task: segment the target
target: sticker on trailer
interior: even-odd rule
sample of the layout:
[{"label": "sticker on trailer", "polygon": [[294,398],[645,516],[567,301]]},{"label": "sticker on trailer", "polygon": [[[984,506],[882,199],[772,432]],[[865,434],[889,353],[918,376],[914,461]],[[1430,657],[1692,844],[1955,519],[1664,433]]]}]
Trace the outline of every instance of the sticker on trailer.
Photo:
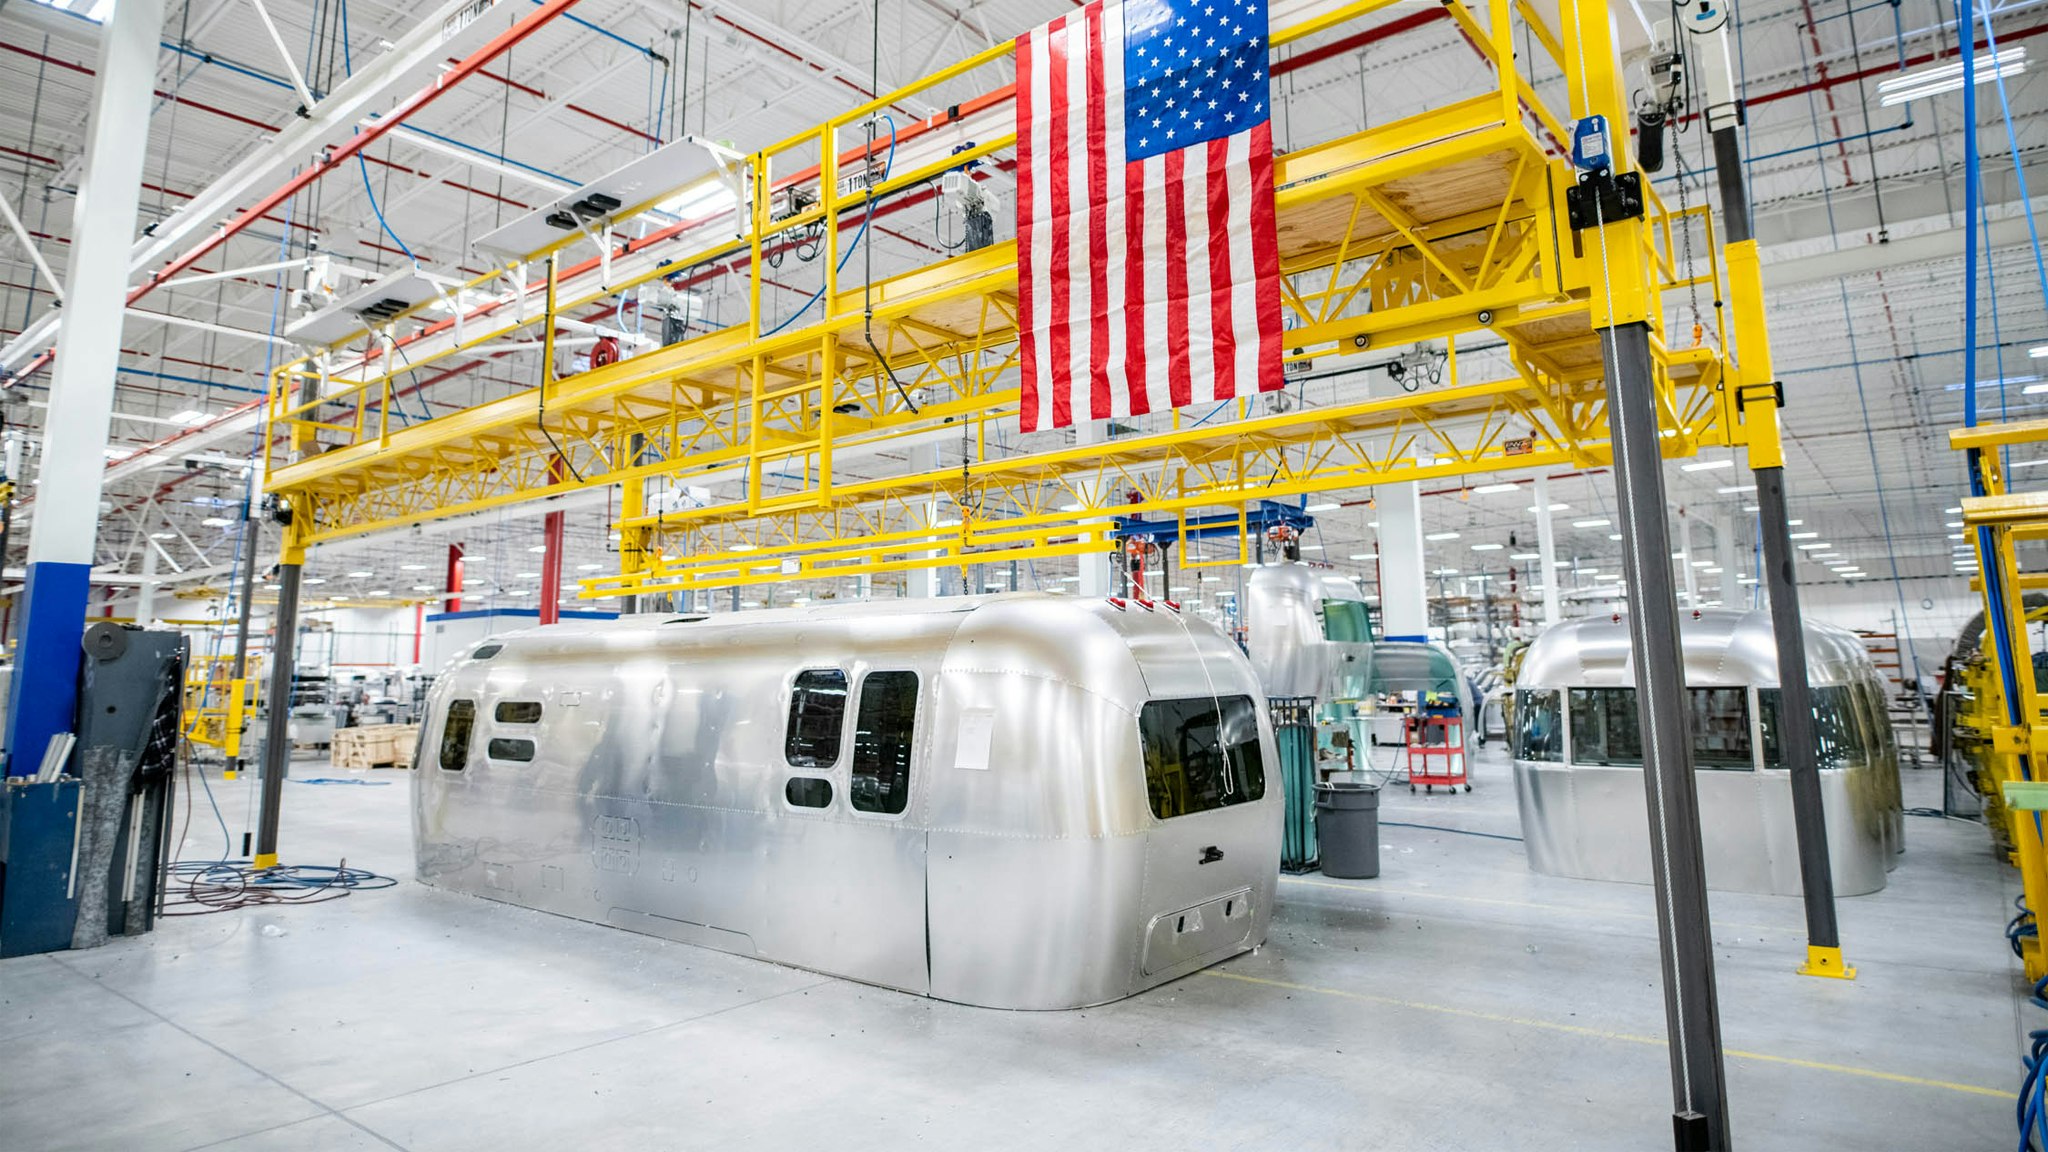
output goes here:
[{"label": "sticker on trailer", "polygon": [[956,767],[963,770],[987,771],[990,767],[995,716],[994,709],[976,708],[964,710],[961,714],[956,748]]}]

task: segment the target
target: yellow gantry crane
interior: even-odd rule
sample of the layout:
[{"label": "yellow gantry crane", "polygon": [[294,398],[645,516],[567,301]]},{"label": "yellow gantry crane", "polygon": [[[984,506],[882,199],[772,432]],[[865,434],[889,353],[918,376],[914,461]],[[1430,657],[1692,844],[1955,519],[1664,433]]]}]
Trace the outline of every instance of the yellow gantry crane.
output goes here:
[{"label": "yellow gantry crane", "polygon": [[[598,486],[623,485],[619,572],[583,582],[591,597],[1097,553],[1119,517],[1241,508],[1247,500],[1511,469],[1599,466],[1609,460],[1601,328],[1634,320],[1649,324],[1657,410],[1667,456],[1748,442],[1739,389],[1769,383],[1767,352],[1743,374],[1716,315],[1674,339],[1665,329],[1662,292],[1683,289],[1734,302],[1737,332],[1764,345],[1752,244],[1746,285],[1722,280],[1742,255],[1720,250],[1706,206],[1672,211],[1643,183],[1644,214],[1575,231],[1567,214],[1569,122],[1590,113],[1629,122],[1606,0],[1565,0],[1552,21],[1527,0],[1447,1],[1442,9],[1491,69],[1491,85],[1424,113],[1276,156],[1276,209],[1290,367],[1364,362],[1419,341],[1443,342],[1447,381],[1409,393],[1263,414],[1241,400],[1229,419],[1200,422],[1176,412],[1164,429],[1016,453],[1002,446],[1018,412],[1017,263],[1008,240],[865,283],[838,267],[876,200],[911,193],[970,162],[1005,163],[1016,151],[1005,43],[744,158],[740,191],[722,210],[631,242],[603,233],[600,256],[571,265],[588,228],[475,281],[445,303],[458,315],[398,337],[426,306],[273,373],[267,414],[276,433],[266,484],[291,510],[286,550]],[[394,413],[410,374],[538,326],[545,346],[574,313],[652,279],[711,273],[746,276],[750,309],[745,322],[407,427]],[[763,312],[765,256],[807,228],[823,246],[820,304],[777,326]],[[1277,54],[1317,36],[1372,28],[1392,2],[1276,4],[1271,43]],[[965,446],[964,467],[848,480],[848,464],[933,441]],[[1515,60],[1519,39],[1564,76],[1567,106],[1554,109]],[[906,124],[870,125],[943,89],[946,112]],[[737,482],[745,495],[687,506],[661,495]],[[626,221],[673,196],[666,190],[613,216]],[[964,101],[950,95],[984,80],[983,94]],[[1459,356],[1487,332],[1490,352]]]}]

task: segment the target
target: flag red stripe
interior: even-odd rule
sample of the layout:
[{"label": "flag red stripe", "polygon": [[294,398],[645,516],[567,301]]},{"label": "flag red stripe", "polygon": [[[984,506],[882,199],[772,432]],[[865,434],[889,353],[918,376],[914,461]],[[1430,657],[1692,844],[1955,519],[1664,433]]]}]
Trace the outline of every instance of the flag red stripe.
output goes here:
[{"label": "flag red stripe", "polygon": [[1108,362],[1109,326],[1107,292],[1108,225],[1107,216],[1107,160],[1101,143],[1106,139],[1105,115],[1107,100],[1104,88],[1103,6],[1097,2],[1086,7],[1087,55],[1086,123],[1087,133],[1083,146],[1088,157],[1090,315],[1089,320],[1090,410],[1092,419],[1105,419],[1112,415]]},{"label": "flag red stripe", "polygon": [[1144,236],[1145,207],[1144,162],[1127,162],[1124,167],[1126,192],[1124,241],[1126,249],[1124,316],[1131,415],[1142,415],[1151,411],[1148,377],[1149,359],[1146,355],[1145,306],[1147,294]]},{"label": "flag red stripe", "polygon": [[1035,289],[1036,266],[1032,256],[1032,235],[1036,228],[1044,226],[1032,218],[1029,208],[1035,157],[1031,142],[1031,128],[1034,110],[1030,95],[1036,67],[1032,33],[1028,32],[1017,39],[1017,139],[1019,183],[1018,207],[1018,324],[1020,335],[1021,399],[1020,416],[1022,431],[1037,431],[1038,393],[1038,342],[1032,335],[1039,293]]},{"label": "flag red stripe", "polygon": [[1279,288],[1274,178],[1269,120],[1253,126],[1250,139],[1252,251],[1254,255],[1253,275],[1258,279],[1259,391],[1284,388],[1282,361],[1283,326]]},{"label": "flag red stripe", "polygon": [[1221,400],[1236,396],[1235,361],[1237,337],[1232,321],[1234,280],[1231,267],[1229,238],[1230,228],[1229,213],[1230,203],[1227,179],[1229,139],[1222,138],[1209,141],[1206,147],[1207,210],[1209,231],[1210,300],[1203,303],[1211,307],[1212,355],[1215,399]]},{"label": "flag red stripe", "polygon": [[1187,223],[1185,211],[1185,149],[1164,153],[1165,169],[1164,190],[1167,248],[1166,261],[1168,337],[1168,388],[1172,407],[1183,406],[1191,402],[1191,368],[1188,344],[1188,309],[1196,305],[1189,297],[1187,238]]},{"label": "flag red stripe", "polygon": [[[1052,229],[1051,277],[1056,282],[1066,277],[1070,264],[1072,217],[1069,192],[1071,110],[1067,98],[1067,69],[1072,63],[1066,59],[1064,30],[1069,18],[1062,17],[1050,22],[1047,33],[1050,145],[1042,173],[1050,197],[1050,219],[1046,222]],[[1050,331],[1054,378],[1053,425],[1062,428],[1072,423],[1071,340],[1072,336],[1071,295],[1055,287],[1051,292]]]}]

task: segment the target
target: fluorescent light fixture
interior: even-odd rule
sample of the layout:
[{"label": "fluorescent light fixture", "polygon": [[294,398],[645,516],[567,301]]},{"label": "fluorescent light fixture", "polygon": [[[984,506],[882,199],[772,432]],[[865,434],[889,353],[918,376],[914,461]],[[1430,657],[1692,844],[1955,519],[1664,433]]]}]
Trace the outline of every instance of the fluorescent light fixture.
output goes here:
[{"label": "fluorescent light fixture", "polygon": [[205,527],[220,528],[229,526],[234,522],[228,519],[220,517],[207,517],[200,522]]},{"label": "fluorescent light fixture", "polygon": [[1603,582],[1619,583],[1622,579],[1621,574],[1602,574],[1595,576],[1596,581]]},{"label": "fluorescent light fixture", "polygon": [[1800,550],[1807,551],[1816,551],[1829,548],[1831,545],[1825,542],[1812,542],[1801,544],[1797,546]]},{"label": "fluorescent light fixture", "polygon": [[2048,393],[2048,382],[2042,382],[2027,385],[2021,389],[2023,395],[2035,395],[2044,393]]},{"label": "fluorescent light fixture", "polygon": [[1611,541],[1617,541],[1622,539],[1623,537],[1621,533],[1609,533],[1607,538]]},{"label": "fluorescent light fixture", "polygon": [[1808,531],[1806,532],[1797,532],[1788,534],[1788,538],[1793,540],[1814,539],[1818,537],[1818,532]]},{"label": "fluorescent light fixture", "polygon": [[423,571],[427,569],[427,565],[409,563],[400,565],[400,570],[405,571]]},{"label": "fluorescent light fixture", "polygon": [[1350,554],[1348,559],[1355,561],[1376,560],[1377,554],[1360,553],[1358,554]]},{"label": "fluorescent light fixture", "polygon": [[1208,583],[1212,583],[1221,582],[1221,577],[1212,574],[1208,575],[1204,575],[1200,578],[1201,582]]},{"label": "fluorescent light fixture", "polygon": [[1682,471],[1691,472],[1698,472],[1711,471],[1732,468],[1735,462],[1731,459],[1720,459],[1696,461],[1682,465]]},{"label": "fluorescent light fixture", "polygon": [[1300,545],[1300,550],[1304,552],[1319,552],[1324,550],[1324,545],[1318,544],[1312,544],[1308,545]]},{"label": "fluorescent light fixture", "polygon": [[1965,535],[1960,533],[1954,533],[1949,535],[1949,539],[1958,541],[1966,539]]},{"label": "fluorescent light fixture", "polygon": [[311,586],[316,586],[326,583],[326,579],[319,577],[311,577],[303,579],[302,583]]},{"label": "fluorescent light fixture", "polygon": [[[1552,503],[1548,506],[1548,510],[1553,512],[1569,510],[1570,505],[1566,503]],[[1529,512],[1534,513],[1544,511],[1544,509],[1533,505],[1525,509]]]},{"label": "fluorescent light fixture", "polygon": [[2029,357],[2037,359],[2048,358],[2048,344],[2044,344],[2029,348],[2028,353]]},{"label": "fluorescent light fixture", "polygon": [[1586,576],[1596,576],[1600,575],[1600,570],[1596,569],[1587,568],[1581,570],[1579,574]]},{"label": "fluorescent light fixture", "polygon": [[434,590],[431,585],[413,585],[411,591],[420,592],[430,592]]},{"label": "fluorescent light fixture", "polygon": [[1528,552],[1522,552],[1511,554],[1510,559],[1518,561],[1534,561],[1542,559],[1540,553]]},{"label": "fluorescent light fixture", "polygon": [[391,594],[391,589],[380,589],[376,590],[372,590],[367,593],[368,596],[376,597],[387,596]]},{"label": "fluorescent light fixture", "polygon": [[603,565],[592,562],[577,565],[577,571],[595,571],[601,569]]},{"label": "fluorescent light fixture", "polygon": [[1750,504],[1745,504],[1742,509],[1745,513],[1756,513],[1760,510],[1758,505]]},{"label": "fluorescent light fixture", "polygon": [[1961,514],[1963,510],[1961,506],[1954,506],[1944,509],[1945,514],[1953,515],[1957,515]]},{"label": "fluorescent light fixture", "polygon": [[1078,512],[1084,510],[1084,504],[1077,502],[1061,504],[1058,509],[1063,512]]},{"label": "fluorescent light fixture", "polygon": [[1059,582],[1066,583],[1078,583],[1081,576],[1075,575],[1059,577]]},{"label": "fluorescent light fixture", "polygon": [[364,579],[374,576],[373,570],[364,569],[351,571],[347,574],[350,578],[357,579]]},{"label": "fluorescent light fixture", "polygon": [[1749,585],[1755,585],[1759,583],[1758,578],[1747,576],[1738,576],[1738,584]]},{"label": "fluorescent light fixture", "polygon": [[674,197],[658,205],[655,210],[681,217],[690,217],[714,214],[734,207],[737,203],[731,191],[720,179],[712,177],[684,190]]},{"label": "fluorescent light fixture", "polygon": [[1460,574],[1460,570],[1455,568],[1441,568],[1434,571],[1434,574],[1438,576],[1455,576]]},{"label": "fluorescent light fixture", "polygon": [[1473,551],[1498,551],[1504,549],[1504,545],[1496,543],[1484,543],[1480,544],[1475,544],[1470,546]]},{"label": "fluorescent light fixture", "polygon": [[2011,467],[2015,469],[2025,467],[2040,466],[2038,465],[2048,464],[2048,457],[2013,462]]},{"label": "fluorescent light fixture", "polygon": [[1945,522],[1945,527],[1952,528],[1960,528],[1964,526],[1963,522],[1959,520],[1954,520]]},{"label": "fluorescent light fixture", "polygon": [[[1722,486],[1717,488],[1717,494],[1732,495],[1748,493],[1756,490],[1756,484]],[[1753,512],[1758,510],[1754,507],[1745,507],[1745,511]]]},{"label": "fluorescent light fixture", "polygon": [[[1887,107],[1962,89],[1965,81],[1965,61],[1958,61],[1919,69],[1880,82],[1877,86],[1881,106]],[[2023,72],[2025,68],[2025,46],[2014,46],[1995,53],[1978,53],[1974,60],[1973,79],[1979,84]]]},{"label": "fluorescent light fixture", "polygon": [[547,550],[546,544],[541,544],[529,547],[528,552],[536,554],[544,554]]},{"label": "fluorescent light fixture", "polygon": [[1692,566],[1696,568],[1708,568],[1712,567],[1712,562],[1707,560],[1697,560],[1692,562]]},{"label": "fluorescent light fixture", "polygon": [[1721,566],[1708,565],[1702,570],[1707,574],[1720,574],[1725,571]]},{"label": "fluorescent light fixture", "polygon": [[1519,484],[1506,482],[1498,482],[1479,486],[1470,490],[1475,494],[1493,494],[1512,493],[1519,490]]},{"label": "fluorescent light fixture", "polygon": [[1587,529],[1610,526],[1612,522],[1610,518],[1594,518],[1572,521],[1573,528],[1583,528]]},{"label": "fluorescent light fixture", "polygon": [[1429,541],[1441,541],[1454,540],[1460,538],[1460,533],[1453,531],[1447,531],[1427,534],[1425,539]]},{"label": "fluorescent light fixture", "polygon": [[732,546],[731,550],[735,552],[750,552],[758,550],[758,546],[750,543],[737,543]]},{"label": "fluorescent light fixture", "polygon": [[515,578],[520,579],[538,579],[541,573],[535,572],[521,572],[515,574]]},{"label": "fluorescent light fixture", "polygon": [[1342,507],[1341,503],[1329,502],[1325,502],[1305,506],[1304,511],[1310,513],[1333,511]]},{"label": "fluorescent light fixture", "polygon": [[178,538],[177,533],[173,532],[159,532],[150,534],[150,538],[154,540],[164,541],[173,540]]}]

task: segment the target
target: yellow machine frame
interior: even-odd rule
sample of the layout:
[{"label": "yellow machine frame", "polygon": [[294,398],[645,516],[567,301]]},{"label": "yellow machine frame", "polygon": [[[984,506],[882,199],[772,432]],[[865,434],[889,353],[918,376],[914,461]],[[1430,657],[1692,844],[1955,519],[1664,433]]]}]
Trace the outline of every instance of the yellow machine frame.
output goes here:
[{"label": "yellow machine frame", "polygon": [[[1495,69],[1490,87],[1437,109],[1276,157],[1276,203],[1290,362],[1333,359],[1423,341],[1445,341],[1449,380],[1414,393],[1255,416],[1246,401],[1222,424],[1173,414],[1168,429],[1011,456],[999,448],[1018,406],[1015,242],[1004,242],[859,286],[838,275],[841,229],[856,224],[870,201],[1014,149],[1014,130],[883,174],[869,118],[945,85],[943,104],[1013,51],[1002,44],[749,156],[743,235],[715,237],[636,278],[568,292],[553,248],[471,284],[546,271],[542,342],[551,348],[556,319],[656,276],[747,255],[750,307],[747,322],[575,375],[408,427],[392,426],[393,389],[401,374],[504,336],[503,326],[398,366],[387,326],[374,369],[337,377],[328,354],[287,363],[272,373],[267,414],[275,432],[267,484],[293,508],[285,558],[315,544],[615,483],[623,486],[618,573],[583,581],[586,598],[1100,553],[1120,517],[1238,510],[1248,501],[1384,483],[1609,462],[1601,331],[1614,323],[1650,325],[1655,389],[1666,456],[1747,444],[1755,465],[1778,460],[1778,432],[1754,243],[1719,246],[1705,206],[1673,212],[1643,183],[1647,215],[1574,233],[1565,214],[1567,115],[1551,109],[1513,65],[1518,22],[1566,77],[1570,115],[1629,122],[1607,0],[1564,0],[1557,30],[1522,2],[1445,0],[1444,10]],[[763,248],[804,226],[823,227],[822,306],[780,330],[763,324]],[[942,438],[966,445],[965,466],[862,481],[838,473],[848,455],[892,451]],[[1682,348],[1666,337],[1662,291],[1704,287],[1730,306],[1739,362],[1716,314],[1709,339]],[[1367,20],[1395,0],[1326,5],[1269,37],[1275,49]],[[1506,345],[1506,376],[1464,380],[1456,366],[1459,337],[1487,330]],[[653,499],[667,488],[744,480],[745,497],[684,509]],[[792,215],[774,216],[778,169],[795,168],[816,200]],[[1704,238],[1699,267],[1676,266],[1687,228]],[[846,156],[868,168],[864,187],[840,187]]]}]

